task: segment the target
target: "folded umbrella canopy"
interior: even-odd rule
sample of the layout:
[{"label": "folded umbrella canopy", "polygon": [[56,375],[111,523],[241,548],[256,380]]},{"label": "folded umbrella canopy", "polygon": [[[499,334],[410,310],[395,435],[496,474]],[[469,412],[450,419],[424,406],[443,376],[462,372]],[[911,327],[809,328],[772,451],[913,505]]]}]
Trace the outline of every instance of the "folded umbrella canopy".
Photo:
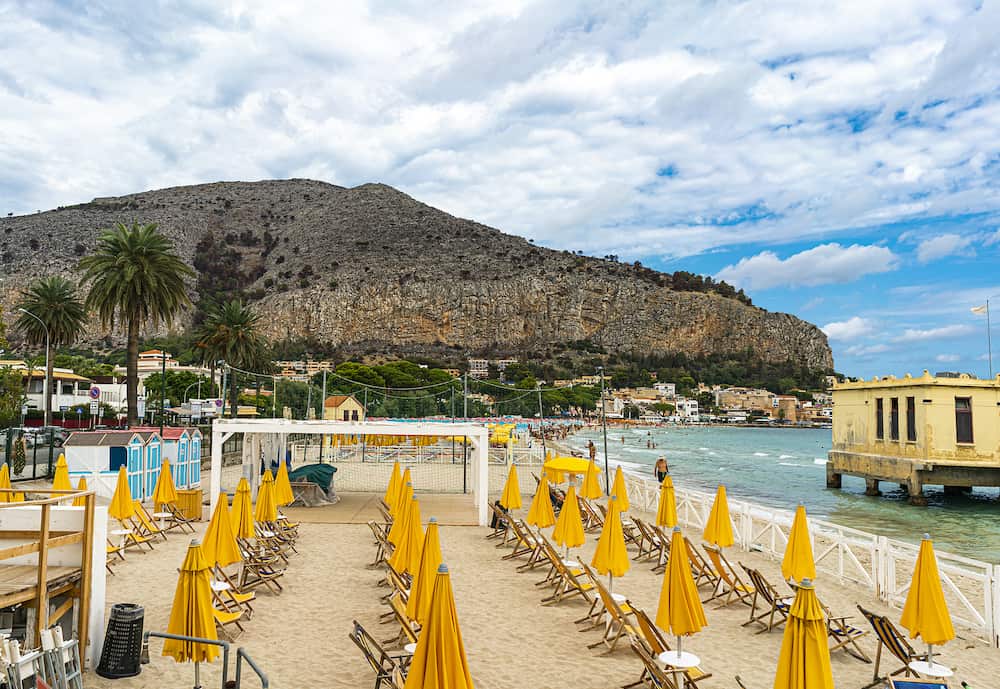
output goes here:
[{"label": "folded umbrella canopy", "polygon": [[232,526],[227,497],[224,492],[219,495],[216,506],[204,535],[202,546],[202,552],[210,568],[215,566],[226,567],[242,560],[239,549]]},{"label": "folded umbrella canopy", "polygon": [[[77,491],[86,491],[88,488],[87,482],[85,477],[81,476],[78,482]],[[83,497],[78,497],[74,499],[72,505],[75,507],[85,507],[86,503],[86,499]]]},{"label": "folded umbrella canopy", "polygon": [[617,496],[611,495],[609,500],[606,518],[599,537],[591,564],[600,574],[607,574],[609,578],[609,592],[612,588],[614,577],[621,577],[630,569],[630,561],[627,551],[621,521],[621,510],[616,506]]},{"label": "folded umbrella canopy", "polygon": [[[390,543],[397,547],[402,534],[404,523],[409,514],[408,507],[412,498],[413,494],[412,484],[408,482],[403,485],[396,503],[396,512],[387,537]],[[403,478],[408,478],[408,469],[404,474]]]},{"label": "folded umbrella canopy", "polygon": [[547,476],[543,473],[539,482],[527,515],[526,522],[539,528],[546,528],[555,524],[555,517],[553,508],[551,502]]},{"label": "folded umbrella canopy", "polygon": [[955,633],[943,591],[933,546],[929,534],[924,534],[918,554],[910,587],[902,612],[900,624],[910,632],[910,638],[920,637],[928,646],[928,662],[933,663],[933,646],[943,644],[955,637]]},{"label": "folded umbrella canopy", "polygon": [[[168,634],[187,636],[208,640],[218,640],[213,612],[212,594],[210,586],[210,567],[197,540],[192,540],[181,567],[167,629]],[[195,686],[200,687],[199,662],[211,662],[218,654],[218,646],[206,643],[168,639],[164,642],[162,654],[173,658],[178,662],[194,661],[195,665]]]},{"label": "folded umbrella canopy", "polygon": [[589,464],[588,460],[576,457],[557,456],[551,458],[543,464],[543,468],[548,476],[550,481],[559,483],[564,480],[563,474],[566,473],[574,475],[584,475],[588,468]]},{"label": "folded umbrella canopy", "polygon": [[239,482],[234,497],[231,514],[231,524],[234,535],[237,539],[246,539],[253,538],[255,534],[253,523],[253,510],[251,502],[250,488],[245,476]]},{"label": "folded umbrella canopy", "polygon": [[734,544],[734,539],[726,494],[725,486],[719,485],[703,535],[704,541],[722,547],[728,547]]},{"label": "folded umbrella canopy", "polygon": [[[8,463],[3,463],[0,467],[0,489],[12,489],[10,478],[9,467]],[[0,492],[0,503],[11,502],[11,493]]]},{"label": "folded umbrella canopy", "polygon": [[420,562],[416,572],[413,576],[406,608],[407,615],[424,627],[428,617],[436,573],[442,559],[437,520],[432,516],[425,532],[423,544],[421,550]]},{"label": "folded umbrella canopy", "polygon": [[803,579],[797,589],[784,631],[773,688],[778,689],[834,689],[827,636],[826,622],[823,609],[816,596],[811,580]]},{"label": "folded umbrella canopy", "polygon": [[667,527],[671,529],[677,525],[677,518],[675,496],[675,492],[671,476],[668,472],[661,483],[656,521],[657,526]]},{"label": "folded umbrella canopy", "polygon": [[409,667],[404,689],[472,689],[473,685],[469,669],[455,606],[453,593],[447,566],[442,563],[437,569],[427,622],[421,631],[413,657]]},{"label": "folded umbrella canopy", "polygon": [[509,470],[507,479],[500,498],[500,503],[505,509],[510,510],[520,509],[522,504],[519,486],[519,481],[516,466],[512,463]]},{"label": "folded umbrella canopy", "polygon": [[585,543],[585,535],[574,486],[570,485],[567,491],[565,500],[555,525],[553,533],[553,539],[557,544],[565,546],[566,550],[573,547],[579,547]]},{"label": "folded umbrella canopy", "polygon": [[154,489],[153,496],[153,501],[155,507],[163,504],[174,504],[178,498],[172,477],[169,460],[164,457]]},{"label": "folded umbrella canopy", "polygon": [[617,497],[616,504],[618,509],[623,512],[628,511],[629,507],[629,502],[626,489],[623,472],[621,466],[617,466],[611,492],[610,495]]},{"label": "folded umbrella canopy", "polygon": [[64,454],[60,454],[56,463],[52,489],[69,491],[73,490],[68,471],[68,465]]},{"label": "folded umbrella canopy", "polygon": [[283,506],[291,504],[295,499],[290,483],[287,465],[287,462],[281,461],[275,477],[274,488],[275,505],[279,506]]},{"label": "folded umbrella canopy", "polygon": [[785,579],[800,582],[807,579],[813,581],[816,577],[815,562],[809,533],[805,507],[801,503],[796,511],[781,567],[782,574]]},{"label": "folded umbrella canopy", "polygon": [[598,477],[599,473],[596,464],[593,460],[589,460],[587,470],[584,476],[583,484],[581,487],[580,495],[589,500],[600,498],[603,494]]},{"label": "folded umbrella canopy", "polygon": [[398,496],[401,478],[399,464],[397,460],[393,465],[388,485],[385,492],[383,499],[389,508],[390,514],[392,514],[394,509],[394,503]]},{"label": "folded umbrella canopy", "polygon": [[[411,501],[408,515],[406,516],[400,540],[389,559],[389,563],[399,572],[404,572],[414,575],[418,570],[420,562],[421,549],[424,536],[421,520],[420,508],[418,499],[414,497]],[[400,504],[399,510],[405,509]]]},{"label": "folded umbrella canopy", "polygon": [[125,466],[121,465],[117,479],[116,488],[108,508],[108,515],[113,518],[123,521],[127,520],[135,514],[135,510],[128,482]]},{"label": "folded umbrella canopy", "polygon": [[257,499],[254,516],[256,522],[273,522],[277,520],[277,509],[274,496],[274,481],[270,470],[266,470],[262,478],[261,484],[258,489]]},{"label": "folded umbrella canopy", "polygon": [[656,618],[657,625],[667,632],[676,635],[678,643],[677,652],[680,653],[682,637],[696,633],[706,626],[707,622],[697,588],[693,579],[686,543],[679,527],[674,526],[672,535],[669,557],[662,583]]}]

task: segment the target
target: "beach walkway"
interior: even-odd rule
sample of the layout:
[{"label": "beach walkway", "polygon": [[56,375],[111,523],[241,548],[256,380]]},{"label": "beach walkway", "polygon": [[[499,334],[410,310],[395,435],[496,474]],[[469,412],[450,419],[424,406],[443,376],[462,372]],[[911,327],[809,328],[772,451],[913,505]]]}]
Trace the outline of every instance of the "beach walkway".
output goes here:
[{"label": "beach walkway", "polygon": [[[382,518],[376,506],[381,494],[353,492],[342,492],[337,494],[341,501],[334,504],[315,507],[282,507],[282,512],[295,522],[319,524],[365,524],[370,520],[381,521]],[[420,502],[422,514],[437,517],[439,525],[466,526],[474,526],[478,524],[476,507],[471,494],[433,494],[417,493],[416,496]]]}]

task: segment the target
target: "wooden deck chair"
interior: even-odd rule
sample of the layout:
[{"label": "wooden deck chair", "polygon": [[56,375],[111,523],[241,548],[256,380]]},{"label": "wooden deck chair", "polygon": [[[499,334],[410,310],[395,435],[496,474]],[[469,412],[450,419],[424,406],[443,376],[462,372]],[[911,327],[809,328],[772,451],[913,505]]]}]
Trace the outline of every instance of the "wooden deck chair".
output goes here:
[{"label": "wooden deck chair", "polygon": [[499,500],[489,504],[493,516],[491,523],[491,531],[487,534],[486,539],[489,540],[501,538],[502,542],[506,542],[509,529],[508,524],[508,512],[499,504]]},{"label": "wooden deck chair", "polygon": [[196,530],[193,524],[193,520],[185,517],[177,506],[169,503],[162,504],[165,512],[170,514],[169,524],[165,529],[170,530],[176,528],[183,532],[195,533]]},{"label": "wooden deck chair", "polygon": [[870,630],[859,629],[849,623],[851,616],[834,616],[831,611],[826,605],[821,603],[827,618],[827,633],[831,643],[830,652],[841,649],[859,660],[868,663],[873,662],[870,658],[860,647],[857,642],[861,638],[869,634]]},{"label": "wooden deck chair", "polygon": [[635,655],[639,658],[643,665],[643,670],[639,680],[623,686],[623,689],[629,689],[641,685],[647,685],[653,689],[679,689],[673,673],[668,671],[661,666],[655,655],[643,638],[637,635],[629,637],[630,647]]},{"label": "wooden deck chair", "polygon": [[683,536],[687,547],[689,560],[696,586],[708,585],[715,589],[718,585],[720,578],[720,574],[711,567],[702,556],[700,552],[687,536]]},{"label": "wooden deck chair", "polygon": [[165,541],[167,540],[166,529],[160,529],[157,523],[139,500],[133,500],[133,504],[136,518],[135,523],[141,535],[146,536],[153,540],[161,538]]},{"label": "wooden deck chair", "polygon": [[400,626],[400,631],[397,636],[384,642],[402,645],[417,642],[417,636],[420,630],[420,625],[409,617],[406,612],[406,603],[398,593],[390,597],[388,602],[393,616]]},{"label": "wooden deck chair", "polygon": [[[231,612],[227,610],[221,610],[213,606],[213,614],[216,624],[217,630],[230,641],[233,641],[243,633],[244,629],[240,622],[243,616],[243,610]],[[232,627],[236,627],[236,631],[233,630]]]},{"label": "wooden deck chair", "polygon": [[362,652],[365,658],[376,675],[375,682],[375,689],[380,689],[384,685],[396,689],[397,685],[401,689],[403,684],[397,684],[393,677],[394,673],[397,674],[401,671],[395,658],[384,650],[381,646],[364,627],[354,620],[352,630],[348,636]]},{"label": "wooden deck chair", "polygon": [[[759,571],[740,563],[749,578],[754,589],[749,620],[741,626],[747,626],[754,623],[761,624],[764,628],[758,631],[758,633],[768,632],[786,622],[794,597],[790,596],[782,597],[778,592]],[[757,614],[758,600],[761,606],[761,613]]]},{"label": "wooden deck chair", "polygon": [[659,562],[663,548],[663,544],[658,534],[644,521],[638,517],[633,517],[633,521],[640,535],[640,539],[638,543],[638,553],[633,559],[637,561],[642,560],[649,560],[655,558]]},{"label": "wooden deck chair", "polygon": [[120,546],[111,542],[110,539],[106,539],[107,545],[106,569],[110,574],[114,575],[114,571],[112,567],[112,563],[117,564],[125,561],[125,557],[123,553],[123,548]]},{"label": "wooden deck chair", "polygon": [[627,546],[631,544],[640,547],[642,535],[635,525],[634,520],[631,516],[622,515],[621,523],[622,525],[623,535]]},{"label": "wooden deck chair", "polygon": [[219,581],[224,581],[230,588],[220,593],[220,597],[224,606],[228,609],[232,609],[232,603],[243,609],[247,620],[251,620],[254,613],[252,604],[256,599],[256,594],[252,591],[240,591],[236,580],[227,573],[225,569],[216,565],[212,570],[213,578]]},{"label": "wooden deck chair", "polygon": [[[662,653],[671,649],[662,632],[648,616],[646,612],[637,608],[633,608],[637,626],[641,634],[641,640],[645,642],[646,647],[651,657],[655,659]],[[698,682],[706,680],[711,677],[712,673],[706,673],[699,667],[693,667],[685,670],[684,684],[689,687],[696,688]],[[638,681],[622,687],[626,689],[645,683],[649,678],[649,673],[645,668]],[[674,673],[664,671],[669,677]]]},{"label": "wooden deck chair", "polygon": [[[917,676],[909,667],[909,663],[920,660],[927,661],[927,653],[917,653],[906,639],[886,616],[879,615],[858,605],[858,609],[871,625],[878,640],[873,676],[872,686],[902,673],[904,677],[913,677]],[[903,665],[896,670],[884,676],[879,675],[883,647]]]},{"label": "wooden deck chair", "polygon": [[747,605],[752,605],[752,599],[756,589],[751,585],[746,583],[742,580],[726,558],[721,548],[713,544],[703,543],[702,547],[715,571],[719,574],[719,579],[710,597],[702,601],[706,603],[714,600],[721,599],[719,607],[725,607],[736,601],[740,601]]},{"label": "wooden deck chair", "polygon": [[555,604],[567,598],[579,595],[593,607],[596,600],[593,583],[585,573],[582,567],[571,567],[563,560],[553,548],[551,544],[546,541],[546,548],[550,550],[550,556],[555,564],[556,578],[552,595],[542,599],[542,603],[546,605]]},{"label": "wooden deck chair", "polygon": [[386,574],[385,583],[390,589],[390,593],[382,597],[383,601],[387,601],[389,597],[395,593],[399,593],[403,598],[404,605],[407,601],[412,583],[412,577],[406,574],[398,572],[388,561],[385,562]]},{"label": "wooden deck chair", "polygon": [[532,554],[535,550],[537,546],[537,540],[531,532],[527,528],[523,521],[512,517],[509,522],[510,529],[513,533],[513,538],[509,541],[508,545],[512,544],[512,551],[501,558],[505,560]]},{"label": "wooden deck chair", "polygon": [[588,648],[595,648],[604,644],[608,650],[604,653],[610,653],[614,651],[620,639],[629,634],[638,635],[638,631],[629,619],[633,614],[632,608],[627,600],[622,603],[618,603],[601,583],[592,570],[583,565],[598,591],[600,601],[603,606],[602,613],[607,615],[604,632],[600,640],[588,646]]},{"label": "wooden deck chair", "polygon": [[371,531],[375,541],[376,547],[376,553],[375,560],[367,566],[370,568],[374,568],[386,561],[391,554],[393,549],[387,538],[382,526],[373,520],[369,520],[367,523]]},{"label": "wooden deck chair", "polygon": [[284,574],[284,570],[280,565],[279,560],[273,556],[263,553],[259,550],[247,549],[240,539],[236,539],[240,546],[243,563],[240,572],[238,590],[242,592],[247,592],[263,586],[275,594],[280,593],[283,589],[278,580]]},{"label": "wooden deck chair", "polygon": [[528,559],[517,567],[517,571],[527,571],[547,563],[539,537],[529,527],[523,520],[512,521],[512,528],[516,528],[518,536],[518,543],[513,550],[504,560],[517,554],[528,554]]},{"label": "wooden deck chair", "polygon": [[590,500],[578,495],[578,503],[580,507],[582,517],[584,521],[584,529],[587,533],[599,530],[603,527],[603,518]]},{"label": "wooden deck chair", "polygon": [[124,538],[124,545],[123,547],[126,551],[131,548],[135,548],[141,552],[145,552],[143,548],[148,548],[150,552],[154,550],[152,538],[143,534],[143,530],[140,522],[137,516],[134,515],[124,522],[130,530],[130,533],[126,534]]},{"label": "wooden deck chair", "polygon": [[671,535],[666,532],[663,527],[647,523],[647,526],[659,537],[661,544],[661,548],[657,564],[652,569],[653,572],[659,574],[665,571],[669,556],[671,540]]},{"label": "wooden deck chair", "polygon": [[558,571],[563,559],[553,543],[539,530],[537,537],[541,547],[542,555],[545,564],[549,566],[548,572],[544,578],[536,583],[536,586],[549,585],[556,586],[561,579]]}]

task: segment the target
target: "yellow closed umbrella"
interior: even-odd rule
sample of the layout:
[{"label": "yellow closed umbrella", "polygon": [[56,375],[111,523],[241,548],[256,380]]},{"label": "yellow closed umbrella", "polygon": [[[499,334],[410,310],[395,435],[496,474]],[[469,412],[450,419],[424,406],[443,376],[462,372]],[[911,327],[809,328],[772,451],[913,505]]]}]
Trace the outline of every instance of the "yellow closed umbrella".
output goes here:
[{"label": "yellow closed umbrella", "polygon": [[[387,537],[390,543],[398,547],[399,541],[401,537],[405,521],[408,517],[409,511],[405,509],[397,509],[397,513],[395,515]],[[409,505],[413,495],[412,484],[408,482],[403,485],[396,503],[398,508]],[[406,477],[406,472],[403,476]]]},{"label": "yellow closed umbrella", "polygon": [[[86,491],[88,488],[86,478],[83,476],[81,476],[78,482],[77,491]],[[73,500],[72,506],[77,507],[85,507],[86,503],[86,499],[83,497],[78,497]]]},{"label": "yellow closed umbrella", "polygon": [[25,502],[25,496],[24,492],[16,492],[11,499],[10,502]]},{"label": "yellow closed umbrella", "polygon": [[[396,494],[395,501],[398,504],[404,491],[408,485],[411,487],[410,494],[412,495],[413,492],[412,487],[412,482],[411,471],[408,466],[402,473]],[[391,513],[395,518],[395,513]]]},{"label": "yellow closed umbrella", "polygon": [[518,476],[516,466],[512,463],[509,470],[507,479],[500,499],[500,503],[505,509],[510,510],[520,509],[522,506]]},{"label": "yellow closed umbrella", "polygon": [[265,471],[261,483],[258,489],[257,499],[254,516],[256,522],[273,522],[277,520],[277,509],[274,496],[274,482],[273,477],[269,469]]},{"label": "yellow closed umbrella", "polygon": [[401,478],[399,466],[399,462],[397,460],[393,465],[388,485],[385,493],[383,499],[389,509],[390,514],[393,514],[394,508],[394,503],[398,496]]},{"label": "yellow closed umbrella", "polygon": [[810,579],[804,579],[798,587],[784,631],[773,689],[834,689],[824,612],[818,600]]},{"label": "yellow closed umbrella", "polygon": [[661,483],[656,522],[657,526],[667,527],[671,529],[677,525],[677,518],[674,486],[670,474],[668,472]]},{"label": "yellow closed umbrella", "polygon": [[703,535],[704,541],[722,547],[728,547],[734,544],[734,539],[726,494],[725,486],[719,485]]},{"label": "yellow closed umbrella", "polygon": [[225,567],[238,562],[242,559],[233,529],[226,494],[221,491],[216,506],[204,535],[202,546],[202,552],[210,567],[218,566]]},{"label": "yellow closed umbrella", "polygon": [[626,548],[621,521],[621,510],[616,506],[617,497],[613,495],[609,497],[607,515],[601,533],[599,537],[591,564],[600,574],[607,574],[609,578],[609,592],[613,585],[613,577],[621,577],[630,569],[630,561]]},{"label": "yellow closed umbrella", "polygon": [[[166,633],[217,641],[209,573],[210,567],[197,540],[192,540],[180,569],[176,590]],[[201,687],[199,663],[212,661],[219,653],[217,645],[169,639],[164,642],[162,654],[174,658],[176,662],[194,661],[195,665],[195,686]]]},{"label": "yellow closed umbrella", "polygon": [[135,510],[128,482],[125,466],[120,467],[114,494],[108,508],[108,515],[123,522],[131,517],[135,514]]},{"label": "yellow closed umbrella", "polygon": [[590,500],[600,498],[603,494],[598,477],[599,473],[595,462],[591,459],[588,464],[588,468],[584,475],[584,479],[581,488],[580,495],[585,498]]},{"label": "yellow closed umbrella", "polygon": [[[408,515],[405,519],[405,523],[401,534],[400,541],[389,558],[389,562],[397,571],[412,574],[416,573],[419,567],[422,543],[424,536],[418,499],[414,497],[411,501]],[[399,509],[403,509],[402,504]]]},{"label": "yellow closed umbrella", "polygon": [[696,633],[706,626],[707,622],[697,588],[693,579],[690,563],[685,541],[679,527],[674,526],[673,530],[667,567],[663,578],[657,611],[656,622],[659,627],[677,637],[677,654],[682,653],[682,638]]},{"label": "yellow closed umbrella", "polygon": [[407,616],[419,623],[421,627],[425,626],[430,608],[431,598],[436,573],[442,559],[437,520],[432,517],[425,532],[423,544],[421,549],[420,562],[416,572],[412,578],[409,597],[406,608]]},{"label": "yellow closed umbrella", "polygon": [[172,477],[169,460],[164,457],[154,489],[153,496],[153,501],[155,507],[163,504],[174,504],[178,498]]},{"label": "yellow closed umbrella", "polygon": [[816,577],[816,572],[812,546],[809,534],[805,507],[800,504],[796,511],[781,567],[782,574],[785,579],[800,582],[807,579],[813,581]]},{"label": "yellow closed umbrella", "polygon": [[404,689],[474,689],[469,669],[459,624],[447,565],[440,564],[436,573],[427,621],[421,631],[413,657],[408,670]]},{"label": "yellow closed umbrella", "polygon": [[[12,489],[10,478],[9,466],[7,463],[3,463],[0,467],[0,489]],[[0,492],[0,503],[11,502],[12,493]]]},{"label": "yellow closed umbrella", "polygon": [[543,473],[539,482],[537,489],[530,506],[526,521],[528,524],[537,526],[539,528],[546,528],[555,524],[555,517],[553,508],[551,502],[547,476]]},{"label": "yellow closed umbrella", "polygon": [[52,490],[59,490],[69,491],[73,490],[68,471],[68,465],[64,454],[60,454],[56,463]]},{"label": "yellow closed umbrella", "polygon": [[619,465],[616,470],[611,493],[609,493],[617,498],[616,504],[618,509],[623,512],[628,511],[629,507],[629,503],[622,469]]},{"label": "yellow closed umbrella", "polygon": [[553,540],[558,544],[563,545],[568,553],[569,548],[582,546],[585,542],[585,535],[574,486],[570,485],[567,491],[563,506],[557,519],[553,533]]},{"label": "yellow closed umbrella", "polygon": [[274,497],[276,506],[283,506],[291,504],[295,499],[290,483],[286,461],[281,461],[275,477],[274,486]]},{"label": "yellow closed umbrella", "polygon": [[249,484],[245,477],[241,477],[234,496],[231,514],[231,524],[233,533],[237,539],[246,539],[253,538],[255,534],[253,523],[253,511]]},{"label": "yellow closed umbrella", "polygon": [[900,624],[910,632],[910,638],[920,637],[928,646],[928,662],[933,663],[933,646],[943,644],[956,637],[943,592],[940,576],[932,543],[929,534],[924,534],[918,554],[910,587],[902,612]]}]

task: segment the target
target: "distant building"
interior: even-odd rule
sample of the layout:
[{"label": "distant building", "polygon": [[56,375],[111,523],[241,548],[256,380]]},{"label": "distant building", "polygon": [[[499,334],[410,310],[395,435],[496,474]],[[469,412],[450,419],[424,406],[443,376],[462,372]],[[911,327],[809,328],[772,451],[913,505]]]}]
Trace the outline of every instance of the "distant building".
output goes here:
[{"label": "distant building", "polygon": [[653,387],[662,394],[665,398],[670,399],[674,398],[676,395],[676,384],[669,382],[656,382]]},{"label": "distant building", "polygon": [[334,362],[327,360],[320,360],[307,359],[303,360],[279,360],[273,362],[274,367],[279,371],[278,376],[289,380],[301,382],[308,382],[312,377],[318,373],[333,371],[335,367]]},{"label": "distant building", "polygon": [[[53,377],[51,391],[51,408],[54,415],[58,415],[62,406],[67,408],[80,405],[87,405],[92,401],[88,394],[93,383],[91,379],[75,374],[72,370],[64,368],[53,368]],[[16,359],[9,360],[0,360],[0,366],[9,368],[20,373],[26,389],[27,405],[30,409],[44,410],[45,403],[45,365],[28,367],[24,360]]]},{"label": "distant building", "polygon": [[363,405],[355,398],[351,395],[334,395],[326,398],[324,404],[324,420],[365,421],[365,410]]},{"label": "distant building", "polygon": [[799,401],[797,397],[786,395],[775,395],[772,399],[772,405],[771,414],[772,418],[778,419],[793,423],[799,421]]},{"label": "distant building", "polygon": [[714,391],[715,405],[721,409],[742,409],[763,411],[771,414],[776,405],[774,401],[775,395],[768,390],[739,387],[719,388]]},{"label": "distant building", "polygon": [[676,415],[683,419],[697,421],[699,418],[699,405],[697,399],[681,398],[676,401]]},{"label": "distant building", "polygon": [[473,378],[478,379],[484,379],[488,378],[489,372],[489,361],[485,359],[469,359],[467,363],[468,365],[468,375]]},{"label": "distant building", "polygon": [[839,487],[841,474],[862,476],[868,481],[868,494],[878,494],[879,481],[889,481],[907,486],[911,502],[923,504],[923,484],[943,485],[947,491],[958,491],[975,486],[1000,486],[1000,377],[989,380],[980,380],[964,374],[956,378],[932,376],[926,370],[920,378],[886,376],[870,380],[839,383],[833,387],[833,443],[827,466],[827,482],[830,487]]},{"label": "distant building", "polygon": [[[149,375],[161,373],[165,364],[166,371],[175,373],[188,372],[208,378],[211,374],[210,368],[194,365],[183,365],[173,358],[171,353],[157,349],[151,349],[139,353],[137,364],[138,377],[140,382],[140,394],[144,394],[144,387],[143,382]],[[127,374],[126,367],[117,365],[114,369],[114,375],[123,376]],[[221,381],[221,370],[216,370],[216,382]]]}]

